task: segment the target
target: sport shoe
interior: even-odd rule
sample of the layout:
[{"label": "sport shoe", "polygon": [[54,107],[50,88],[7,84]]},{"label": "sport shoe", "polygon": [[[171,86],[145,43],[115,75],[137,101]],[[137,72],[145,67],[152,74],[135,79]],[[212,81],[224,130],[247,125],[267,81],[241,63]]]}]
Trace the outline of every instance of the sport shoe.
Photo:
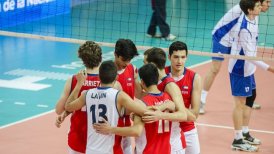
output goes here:
[{"label": "sport shoe", "polygon": [[248,143],[252,145],[260,145],[261,143],[261,141],[260,140],[253,137],[249,134],[249,132],[245,133],[243,133],[243,138],[244,142]]},{"label": "sport shoe", "polygon": [[172,41],[176,39],[176,36],[172,34],[170,34],[166,37],[163,37],[164,40],[168,41]]},{"label": "sport shoe", "polygon": [[161,38],[163,36],[161,34],[157,34],[153,35],[149,34],[146,34],[147,37],[152,38]]},{"label": "sport shoe", "polygon": [[234,139],[234,140],[231,147],[233,150],[237,150],[251,152],[257,152],[259,148],[257,147],[244,142],[243,143],[243,139],[239,139],[239,140]]},{"label": "sport shoe", "polygon": [[257,103],[254,102],[253,106],[251,107],[254,109],[260,109],[261,107],[261,105]]},{"label": "sport shoe", "polygon": [[200,105],[199,114],[205,114],[205,104],[201,102]]}]

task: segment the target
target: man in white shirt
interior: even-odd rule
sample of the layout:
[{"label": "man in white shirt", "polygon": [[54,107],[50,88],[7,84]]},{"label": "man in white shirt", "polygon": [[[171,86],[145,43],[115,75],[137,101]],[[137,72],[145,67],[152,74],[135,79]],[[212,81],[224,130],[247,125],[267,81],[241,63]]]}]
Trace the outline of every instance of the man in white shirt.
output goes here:
[{"label": "man in white shirt", "polygon": [[[243,13],[239,5],[240,4],[237,4],[231,9],[222,17],[214,28],[212,32],[212,38],[213,46],[212,53],[230,54],[232,41],[235,33],[237,33],[237,29],[235,29],[235,26],[238,21],[241,14],[243,14]],[[223,62],[224,58],[216,57],[212,57],[212,60],[211,67],[207,73],[205,77],[204,82],[201,99],[200,111],[200,115],[205,113],[205,107],[207,95],[215,79],[218,74]],[[262,7],[261,12],[267,12],[271,4],[271,0],[260,0],[261,4],[262,2]],[[255,104],[254,103],[253,108],[259,108],[260,106],[259,104]]]},{"label": "man in white shirt", "polygon": [[[258,150],[258,147],[252,145],[260,145],[261,141],[249,135],[248,124],[249,122],[253,104],[256,97],[256,85],[254,75],[256,69],[256,65],[264,69],[274,73],[274,68],[268,65],[261,61],[255,61],[236,59],[230,58],[228,68],[230,75],[230,79],[232,95],[233,95],[235,103],[233,111],[233,118],[235,134],[233,143],[232,144],[232,148],[236,150],[248,151],[253,152]],[[244,13],[239,18],[237,23],[234,27],[239,31],[232,44],[231,51],[231,55],[238,55],[256,57],[257,52],[258,30],[257,17],[260,13],[262,7],[260,1],[256,0],[240,0],[240,7]]]}]

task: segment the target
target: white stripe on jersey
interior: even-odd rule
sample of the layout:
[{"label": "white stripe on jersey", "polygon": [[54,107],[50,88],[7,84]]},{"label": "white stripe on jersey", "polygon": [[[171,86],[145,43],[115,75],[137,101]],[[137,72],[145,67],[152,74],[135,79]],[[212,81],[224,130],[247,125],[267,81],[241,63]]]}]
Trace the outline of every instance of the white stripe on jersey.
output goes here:
[{"label": "white stripe on jersey", "polygon": [[92,125],[93,123],[97,123],[102,120],[102,118],[106,119],[110,124],[112,126],[117,126],[119,115],[116,104],[117,95],[119,91],[115,89],[108,87],[100,87],[92,89],[91,89],[87,91],[86,98],[87,113],[88,119],[88,135],[87,142],[86,153],[95,153],[108,154],[113,153],[113,151],[114,139],[115,135],[102,135],[95,132]]},{"label": "white stripe on jersey", "polygon": [[238,32],[235,29],[234,31],[234,27],[237,23],[238,19],[243,12],[242,11],[239,5],[240,4],[237,4],[224,15],[219,21],[214,28],[212,32],[212,36],[214,40],[227,47],[231,47],[232,42],[234,37],[234,34]]},{"label": "white stripe on jersey", "polygon": [[[257,54],[258,31],[258,18],[252,21],[249,20],[245,15],[241,15],[240,19],[237,24],[237,26],[240,30],[239,31],[238,37],[234,37],[236,38],[232,44],[231,55],[239,55],[255,57]],[[229,61],[228,69],[230,73],[240,75],[245,77],[254,74],[256,67],[252,62],[248,60],[244,60],[234,59],[231,58]]]}]

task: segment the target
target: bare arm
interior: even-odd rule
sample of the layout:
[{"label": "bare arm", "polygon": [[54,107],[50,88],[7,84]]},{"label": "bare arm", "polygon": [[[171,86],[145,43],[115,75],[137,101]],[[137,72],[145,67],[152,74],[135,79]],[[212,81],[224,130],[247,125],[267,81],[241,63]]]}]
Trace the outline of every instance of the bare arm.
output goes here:
[{"label": "bare arm", "polygon": [[119,90],[123,90],[123,89],[119,81],[116,81],[113,87],[115,89]]},{"label": "bare arm", "polygon": [[117,102],[118,110],[121,111],[121,108],[124,107],[127,111],[128,113],[128,111],[136,113],[138,115],[142,116],[147,109],[144,103],[143,104],[140,100],[136,99],[134,102],[125,92],[121,91],[120,91],[117,97]]},{"label": "bare arm", "polygon": [[142,132],[144,127],[144,123],[142,122],[140,117],[135,115],[134,118],[134,122],[133,126],[127,127],[111,127],[109,123],[105,121],[105,123],[100,123],[102,124],[97,123],[93,125],[93,126],[97,133],[104,134],[114,134],[122,136],[129,136],[138,137],[140,136]]},{"label": "bare arm", "polygon": [[134,71],[135,69],[134,74],[134,82],[135,86],[134,93],[135,97],[139,99],[142,98],[143,94],[144,96],[141,85],[138,79],[138,74],[137,69],[134,65]]},{"label": "bare arm", "polygon": [[272,73],[274,73],[274,67],[272,66],[271,66],[266,70]]},{"label": "bare arm", "polygon": [[72,78],[69,78],[66,82],[64,88],[64,89],[59,99],[56,104],[55,108],[55,112],[59,115],[61,115],[65,110],[65,104],[70,94],[71,86]]},{"label": "bare arm", "polygon": [[84,70],[80,71],[76,76],[77,80],[77,83],[72,92],[68,98],[66,102],[65,108],[67,112],[68,111],[70,112],[80,109],[85,105],[85,97],[84,99],[86,92],[82,93],[79,100],[78,98],[77,100],[78,95],[85,80],[87,76]]},{"label": "bare arm", "polygon": [[77,83],[72,92],[68,98],[66,102],[66,104],[75,100],[76,98],[77,100],[78,95],[85,80],[87,76],[84,70],[81,70],[80,72],[79,70],[79,74],[78,72],[76,76],[77,79]]},{"label": "bare arm", "polygon": [[200,75],[196,73],[194,79],[193,87],[192,91],[191,100],[191,107],[190,111],[196,116],[197,119],[199,114],[200,99],[201,97],[202,83]]},{"label": "bare arm", "polygon": [[75,100],[74,100],[70,102],[66,102],[66,103],[65,107],[66,111],[73,112],[73,111],[81,109],[86,103],[85,100],[85,98],[87,91],[83,91],[81,94],[81,96]]},{"label": "bare arm", "polygon": [[180,88],[179,88],[175,82],[170,82],[170,83],[166,85],[165,90],[172,98],[173,101],[175,105],[175,112],[168,114],[170,116],[166,117],[165,116],[165,120],[180,121],[186,121],[187,119],[187,115],[186,110],[182,96]]}]

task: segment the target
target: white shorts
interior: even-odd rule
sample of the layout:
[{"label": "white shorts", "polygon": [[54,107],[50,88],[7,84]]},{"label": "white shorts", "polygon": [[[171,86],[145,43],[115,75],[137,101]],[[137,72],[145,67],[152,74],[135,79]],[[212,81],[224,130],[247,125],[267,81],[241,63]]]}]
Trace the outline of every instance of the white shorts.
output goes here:
[{"label": "white shorts", "polygon": [[74,150],[69,147],[68,148],[68,154],[86,154],[84,153],[78,152]]},{"label": "white shorts", "polygon": [[171,150],[171,154],[185,154],[186,150],[184,149],[180,149],[182,150],[172,151]]},{"label": "white shorts", "polygon": [[189,131],[185,132],[184,133],[186,141],[186,145],[187,145],[186,149],[185,154],[200,154],[200,146],[199,142],[198,133],[196,128],[193,129]]},{"label": "white shorts", "polygon": [[132,137],[123,137],[122,140],[122,146],[121,144],[123,151],[123,153],[126,154],[132,154],[133,153],[132,150]]}]

